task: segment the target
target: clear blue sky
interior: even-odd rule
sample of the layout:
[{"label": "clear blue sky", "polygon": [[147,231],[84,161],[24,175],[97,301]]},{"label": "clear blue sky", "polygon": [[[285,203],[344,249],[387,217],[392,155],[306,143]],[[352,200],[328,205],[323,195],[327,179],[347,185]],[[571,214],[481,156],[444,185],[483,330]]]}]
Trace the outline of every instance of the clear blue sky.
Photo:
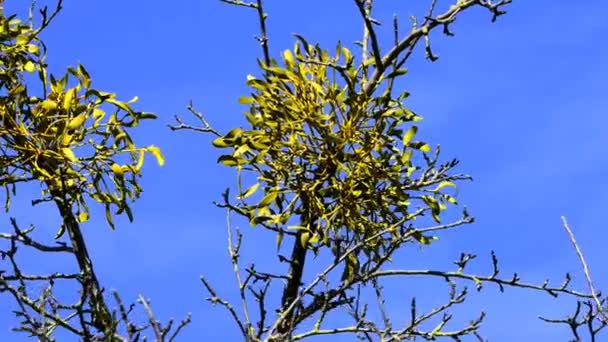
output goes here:
[{"label": "clear blue sky", "polygon": [[[559,283],[565,271],[576,272],[574,281],[584,289],[578,262],[559,221],[560,214],[567,216],[585,252],[598,287],[608,290],[608,270],[604,266],[607,233],[603,216],[608,198],[606,167],[608,89],[607,4],[596,1],[515,1],[508,14],[492,25],[488,13],[478,10],[462,15],[454,27],[456,37],[434,36],[434,51],[442,57],[435,64],[425,61],[421,49],[412,59],[403,86],[412,93],[410,107],[425,117],[420,129],[429,142],[441,145],[444,156],[461,159],[461,171],[471,174],[475,180],[461,185],[460,200],[477,219],[475,224],[443,235],[439,242],[423,250],[410,249],[401,263],[403,267],[448,269],[462,250],[480,255],[474,270],[488,272],[490,249],[497,251],[505,276],[516,270],[525,280],[542,283],[547,276]],[[223,309],[204,302],[205,292],[198,278],[204,273],[228,299],[236,300],[236,289],[226,252],[225,213],[211,204],[235,179],[231,172],[215,163],[218,153],[210,148],[209,137],[188,133],[171,133],[166,127],[175,113],[188,117],[185,108],[191,98],[217,128],[222,130],[245,123],[236,99],[246,94],[245,75],[256,72],[257,43],[251,38],[258,30],[253,12],[225,5],[215,0],[162,2],[109,0],[101,2],[66,0],[63,12],[45,34],[52,69],[58,71],[80,62],[86,66],[97,88],[118,93],[123,100],[139,95],[139,108],[159,114],[158,122],[145,124],[135,135],[141,144],[159,144],[168,160],[161,169],[150,158],[142,183],[146,192],[134,207],[135,223],[119,219],[115,233],[109,230],[99,215],[83,227],[103,285],[121,292],[125,300],[135,300],[139,292],[150,298],[159,319],[179,318],[192,311],[193,323],[184,330],[181,341],[238,340],[237,329]],[[510,289],[503,295],[489,285],[480,295],[473,293],[466,308],[455,312],[461,321],[470,319],[481,309],[489,314],[481,332],[492,341],[561,341],[569,337],[564,327],[548,326],[535,318],[541,314],[557,318],[574,308],[568,300],[555,300],[543,294]],[[297,32],[331,49],[338,38],[349,44],[360,37],[360,24],[352,0],[266,1],[272,50],[276,52],[293,46],[291,32]],[[415,294],[424,308],[439,300],[446,296],[442,282],[413,279],[389,287],[388,297],[397,322],[405,322],[409,299]],[[47,232],[56,228],[57,218],[51,209],[28,209],[27,204],[37,189],[33,187],[20,192],[14,214],[22,225],[34,223]],[[393,11],[402,17],[402,27],[407,27],[409,14],[423,15],[425,7],[408,8],[408,1],[382,1],[377,17],[384,20],[387,31]],[[0,297],[0,341],[23,341],[25,337],[7,332],[12,323],[7,295]],[[262,256],[263,243],[273,241],[244,225],[249,245],[245,256]],[[66,265],[66,260],[30,258],[25,263],[33,269],[53,269]]]}]

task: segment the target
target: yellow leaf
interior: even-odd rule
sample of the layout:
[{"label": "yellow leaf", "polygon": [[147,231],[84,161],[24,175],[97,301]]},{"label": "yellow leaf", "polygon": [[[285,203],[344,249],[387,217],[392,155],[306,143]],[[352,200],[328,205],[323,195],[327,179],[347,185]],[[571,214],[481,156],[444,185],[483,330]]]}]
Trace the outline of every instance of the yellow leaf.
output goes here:
[{"label": "yellow leaf", "polygon": [[348,64],[352,63],[353,59],[353,56],[351,52],[345,47],[343,47],[342,50],[342,52],[345,58],[346,63]]},{"label": "yellow leaf", "polygon": [[78,216],[77,220],[78,220],[79,224],[80,223],[88,221],[89,217],[89,216],[88,212],[84,211],[82,211]]},{"label": "yellow leaf", "polygon": [[288,66],[291,67],[295,64],[295,61],[292,54],[290,50],[285,50],[283,53],[283,57]]},{"label": "yellow leaf", "polygon": [[229,147],[232,145],[228,143],[227,143],[226,139],[222,137],[221,137],[212,141],[212,145],[215,147],[220,148],[224,148]]},{"label": "yellow leaf", "polygon": [[75,96],[76,90],[77,89],[72,88],[65,93],[63,101],[63,107],[66,111],[70,108]]},{"label": "yellow leaf", "polygon": [[163,166],[165,162],[164,156],[162,154],[159,148],[153,145],[152,145],[147,148],[148,153],[149,152],[152,153],[157,160],[157,161],[160,166]]},{"label": "yellow leaf", "polygon": [[97,128],[105,115],[105,113],[103,110],[96,108],[94,108],[92,113],[93,113],[94,122],[92,127],[95,128]]},{"label": "yellow leaf", "polygon": [[82,65],[78,65],[78,71],[82,79],[83,85],[85,88],[89,88],[91,83],[90,76],[86,70]]},{"label": "yellow leaf", "polygon": [[33,73],[36,69],[36,65],[31,61],[27,61],[24,66],[24,70],[31,73],[32,71]]},{"label": "yellow leaf", "polygon": [[402,164],[408,164],[410,161],[412,157],[412,151],[410,150],[405,152],[404,152],[401,157],[401,160]]},{"label": "yellow leaf", "polygon": [[74,162],[78,161],[78,160],[71,149],[69,147],[65,147],[61,149],[63,154],[70,162]]},{"label": "yellow leaf", "polygon": [[69,146],[72,140],[72,135],[65,133],[62,137],[62,145],[67,147],[68,146]]},{"label": "yellow leaf", "polygon": [[248,189],[241,195],[236,198],[239,199],[244,199],[252,195],[259,188],[260,184],[261,183],[256,183]]},{"label": "yellow leaf", "polygon": [[311,235],[311,233],[307,231],[305,231],[301,233],[300,238],[300,242],[302,247],[307,248]]},{"label": "yellow leaf", "polygon": [[431,151],[430,146],[427,144],[422,145],[419,149],[420,149],[420,151],[427,153]]},{"label": "yellow leaf", "polygon": [[433,190],[431,191],[436,192],[437,192],[443,188],[444,187],[449,186],[455,188],[456,188],[456,185],[454,183],[447,181],[443,181]]},{"label": "yellow leaf", "polygon": [[38,46],[33,44],[29,44],[27,48],[29,53],[31,53],[37,55],[39,54],[39,50]]},{"label": "yellow leaf", "polygon": [[242,134],[242,132],[243,132],[241,128],[234,128],[228,132],[224,138],[227,139],[235,139],[239,138]]},{"label": "yellow leaf", "polygon": [[122,167],[118,164],[117,163],[113,163],[110,167],[113,172],[114,173],[116,177],[122,177],[124,176],[124,172]]},{"label": "yellow leaf", "polygon": [[258,205],[259,208],[266,207],[270,205],[277,197],[278,196],[278,192],[274,192],[274,191],[266,194],[263,199],[262,199]]},{"label": "yellow leaf", "polygon": [[67,127],[69,130],[75,130],[79,128],[83,125],[86,120],[86,115],[82,114],[79,114],[79,115],[71,119],[68,124]]},{"label": "yellow leaf", "polygon": [[43,100],[40,105],[43,109],[49,111],[53,110],[57,108],[57,103],[51,100]]},{"label": "yellow leaf", "polygon": [[238,102],[241,104],[251,104],[255,102],[255,100],[254,99],[250,97],[242,96],[243,97],[239,97]]},{"label": "yellow leaf", "polygon": [[128,113],[133,113],[133,110],[129,107],[127,103],[113,99],[114,98],[112,98],[106,99],[106,102],[110,103],[123,110]]},{"label": "yellow leaf", "polygon": [[24,45],[30,42],[30,37],[26,35],[19,35],[16,40],[17,45]]},{"label": "yellow leaf", "polygon": [[136,168],[137,171],[141,170],[142,166],[143,166],[144,158],[144,152],[145,151],[141,150],[139,152],[139,158],[135,168]]},{"label": "yellow leaf", "polygon": [[417,132],[417,126],[412,126],[406,133],[403,138],[403,144],[407,147]]}]

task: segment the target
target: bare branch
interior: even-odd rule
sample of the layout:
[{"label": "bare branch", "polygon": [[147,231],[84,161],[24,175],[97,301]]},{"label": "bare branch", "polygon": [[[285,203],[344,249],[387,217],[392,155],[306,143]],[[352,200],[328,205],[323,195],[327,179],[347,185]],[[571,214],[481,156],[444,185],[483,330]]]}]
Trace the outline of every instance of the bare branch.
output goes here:
[{"label": "bare branch", "polygon": [[561,219],[564,227],[575,250],[580,262],[592,297],[596,304],[596,308],[603,318],[604,322],[608,322],[608,313],[604,310],[600,300],[600,294],[595,290],[593,280],[592,282],[591,276],[588,265],[584,257],[581,249],[576,240],[573,232],[564,216],[562,216]]}]

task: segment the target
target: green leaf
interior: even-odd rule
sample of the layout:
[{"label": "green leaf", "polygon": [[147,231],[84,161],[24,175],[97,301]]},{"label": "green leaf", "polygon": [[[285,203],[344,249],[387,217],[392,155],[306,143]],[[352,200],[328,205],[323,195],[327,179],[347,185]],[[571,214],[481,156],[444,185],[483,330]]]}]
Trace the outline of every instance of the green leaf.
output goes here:
[{"label": "green leaf", "polygon": [[157,119],[157,115],[153,114],[153,113],[142,112],[138,114],[138,119]]},{"label": "green leaf", "polygon": [[271,220],[271,217],[267,216],[259,216],[252,218],[250,221],[250,225],[255,226],[266,221]]},{"label": "green leaf", "polygon": [[344,271],[342,275],[342,281],[350,282],[354,280],[357,275],[359,271],[360,264],[358,259],[353,253],[349,253],[345,261],[345,266]]},{"label": "green leaf", "polygon": [[106,204],[105,209],[105,215],[106,219],[112,230],[115,230],[115,226],[114,224],[112,215],[110,210],[110,206]]},{"label": "green leaf", "polygon": [[277,252],[279,251],[284,237],[284,234],[282,230],[279,230],[277,234],[276,241],[277,248]]},{"label": "green leaf", "polygon": [[398,69],[393,71],[387,75],[387,78],[392,78],[404,75],[409,71],[406,69]]}]

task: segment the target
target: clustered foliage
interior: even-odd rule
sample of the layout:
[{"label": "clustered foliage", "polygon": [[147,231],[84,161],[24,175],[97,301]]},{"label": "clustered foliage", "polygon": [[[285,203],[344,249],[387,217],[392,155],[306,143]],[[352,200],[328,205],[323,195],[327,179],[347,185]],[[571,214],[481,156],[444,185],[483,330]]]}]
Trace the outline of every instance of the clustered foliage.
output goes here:
[{"label": "clustered foliage", "polygon": [[[232,154],[220,156],[219,161],[226,165],[255,174],[258,181],[239,195],[238,212],[249,218],[252,224],[270,225],[281,235],[280,227],[296,217],[299,224],[289,227],[301,231],[302,244],[315,250],[322,245],[330,247],[337,235],[354,244],[364,242],[362,250],[369,256],[380,257],[379,251],[387,248],[393,240],[403,235],[410,221],[428,212],[439,224],[439,215],[448,203],[456,203],[455,198],[440,191],[446,186],[456,186],[450,181],[468,177],[447,175],[447,171],[457,163],[453,161],[422,173],[422,167],[413,163],[414,153],[429,153],[431,149],[427,144],[413,140],[418,128],[413,124],[422,118],[406,108],[402,102],[409,95],[405,91],[397,98],[392,98],[389,90],[378,96],[369,96],[359,88],[363,66],[355,70],[353,54],[346,48],[338,46],[336,56],[331,58],[326,50],[311,46],[301,37],[293,52],[286,50],[283,54],[285,66],[281,67],[273,60],[269,66],[260,63],[266,74],[264,80],[249,76],[247,83],[254,91],[252,97],[240,97],[241,103],[250,105],[250,110],[244,114],[252,128],[244,130],[236,128],[213,142],[215,147],[233,147]],[[253,205],[244,201],[261,186],[264,192],[260,201]],[[389,82],[397,75],[403,74],[406,70],[398,70],[385,80]],[[426,244],[430,238],[418,234],[419,241]],[[388,229],[388,236],[371,236]],[[415,210],[413,202],[420,202],[424,208]],[[336,79],[344,77],[343,83]],[[343,56],[343,65],[338,64]]]},{"label": "clustered foliage", "polygon": [[[119,323],[126,323],[129,337],[137,337],[147,326],[136,326],[127,318],[129,313],[115,293],[120,312],[110,309],[94,270],[80,226],[90,218],[89,204],[90,199],[103,205],[107,222],[114,229],[113,216],[125,213],[131,221],[134,217],[128,204],[138,198],[142,190],[138,183],[146,153],[152,154],[161,166],[165,161],[157,146],[138,147],[132,140],[129,131],[139,125],[142,120],[156,118],[153,114],[134,110],[131,105],[137,98],[127,102],[119,101],[115,94],[101,91],[91,87],[91,77],[83,66],[71,67],[59,79],[49,73],[46,62],[46,49],[39,35],[58,13],[62,4],[60,0],[54,11],[49,13],[46,7],[40,10],[40,24],[36,26],[33,5],[30,9],[28,21],[24,22],[14,15],[6,16],[0,0],[0,184],[5,190],[5,211],[9,213],[11,200],[17,193],[18,184],[38,183],[42,190],[41,197],[32,200],[32,205],[49,202],[54,204],[62,220],[61,225],[54,236],[55,244],[41,242],[32,237],[33,227],[23,230],[12,217],[13,233],[1,233],[0,238],[8,242],[8,248],[0,251],[0,255],[10,266],[10,271],[0,267],[0,293],[8,292],[18,304],[16,315],[22,320],[18,330],[27,332],[43,341],[54,341],[53,333],[59,326],[89,342],[99,333],[106,340],[112,340]],[[56,272],[48,275],[27,275],[18,260],[18,245],[40,252],[47,253],[73,254],[79,271],[71,273]],[[57,284],[67,281],[80,285],[81,289],[78,301],[74,303],[63,303],[52,293]],[[35,284],[46,284],[45,288],[37,293]],[[78,317],[79,323],[72,323],[74,317]],[[158,322],[155,330],[163,329]],[[147,301],[139,299],[147,307]]]},{"label": "clustered foliage", "polygon": [[[141,191],[137,179],[143,166],[144,152],[149,152],[155,155],[161,165],[163,161],[159,148],[152,146],[143,148],[135,146],[127,130],[138,126],[140,120],[155,118],[153,114],[135,111],[129,106],[137,99],[127,102],[118,101],[115,94],[104,92],[91,88],[91,78],[82,65],[71,68],[59,79],[49,75],[45,61],[45,49],[38,36],[43,26],[37,29],[13,17],[9,18],[2,16],[0,20],[1,40],[0,119],[2,124],[0,128],[2,159],[0,185],[6,188],[7,210],[10,202],[10,186],[13,193],[17,182],[38,181],[44,186],[42,202],[62,195],[76,204],[78,221],[83,222],[88,219],[89,211],[85,200],[87,196],[104,205],[108,222],[113,226],[111,208],[116,207],[119,214],[124,212],[133,220],[128,201],[137,198]],[[40,84],[36,85],[26,81],[28,74],[37,74]],[[38,96],[31,95],[28,89],[42,88]],[[131,157],[126,163],[119,164],[123,155]]]},{"label": "clustered foliage", "polygon": [[[603,297],[594,290],[584,259],[565,220],[564,224],[584,266],[591,293],[577,292],[570,287],[570,275],[559,285],[523,283],[517,274],[502,279],[494,252],[489,275],[469,274],[467,267],[477,256],[463,252],[455,262],[456,270],[423,270],[393,269],[393,255],[411,244],[429,245],[439,232],[473,222],[465,208],[460,218],[446,223],[444,212],[451,206],[457,206],[456,185],[470,176],[454,172],[458,160],[440,161],[440,149],[421,140],[418,133],[422,118],[405,105],[410,93],[395,90],[396,81],[407,74],[406,63],[421,41],[429,61],[438,59],[431,49],[429,33],[438,27],[451,36],[450,26],[461,12],[476,7],[488,10],[494,22],[511,0],[459,0],[442,14],[435,14],[438,1],[431,1],[425,20],[414,20],[410,31],[400,32],[398,18],[393,20],[394,40],[389,50],[383,50],[375,32],[379,21],[372,16],[373,0],[354,0],[364,28],[360,55],[340,43],[331,52],[297,34],[294,47],[277,58],[270,57],[263,1],[220,0],[224,3],[254,9],[258,16],[263,57],[259,60],[260,76],[246,76],[251,93],[238,99],[247,109],[244,115],[247,127],[233,128],[223,135],[213,129],[201,113],[189,108],[203,126],[188,125],[177,116],[178,124],[170,127],[213,134],[212,145],[224,152],[217,161],[237,171],[236,197],[227,190],[218,206],[228,211],[228,250],[237,282],[241,303],[237,308],[221,297],[205,277],[201,279],[212,303],[225,307],[235,321],[245,341],[294,341],[311,337],[343,334],[369,341],[434,340],[444,338],[459,341],[468,336],[482,340],[479,331],[485,312],[459,328],[452,328],[450,310],[465,301],[468,291],[460,282],[471,282],[478,291],[486,284],[530,289],[555,296],[562,294],[580,299],[574,315],[565,319],[543,319],[548,322],[568,325],[579,342],[584,328],[593,341],[608,321]],[[70,68],[58,78],[47,72],[46,49],[39,36],[61,9],[61,0],[52,13],[42,7],[38,26],[31,6],[28,22],[6,15],[0,0],[0,184],[5,190],[5,209],[8,213],[20,183],[40,184],[43,192],[32,204],[47,202],[56,207],[62,222],[51,243],[33,237],[34,226],[24,230],[11,218],[12,233],[0,233],[0,286],[0,295],[13,297],[20,326],[14,328],[42,341],[55,341],[58,330],[86,341],[145,341],[144,333],[150,330],[157,342],[174,340],[190,319],[189,315],[173,329],[172,320],[164,326],[156,320],[147,299],[138,297],[149,319],[140,325],[131,318],[135,305],[125,305],[118,293],[112,293],[117,307],[111,309],[108,297],[97,278],[81,228],[91,215],[90,203],[98,202],[105,210],[105,219],[114,230],[113,216],[123,214],[133,220],[130,204],[143,192],[139,184],[145,154],[152,154],[161,166],[165,161],[158,147],[136,145],[129,133],[143,121],[156,118],[153,114],[132,109],[133,101],[119,101],[116,95],[91,88],[91,77],[82,65]],[[409,322],[397,326],[386,310],[383,283],[409,276],[424,276],[444,280],[448,288],[447,302],[425,312],[412,297]],[[286,267],[260,271],[254,262],[243,270],[240,252],[244,234],[229,222],[233,213],[276,237],[276,250],[264,247]],[[46,255],[65,254],[73,256],[77,271],[30,275],[25,271],[17,251],[24,247]],[[78,287],[78,301],[71,303],[59,299],[54,289],[67,282]],[[353,324],[342,326],[331,325],[326,318],[337,312],[350,318]],[[280,254],[284,239],[290,246],[290,256]],[[322,269],[312,278],[304,268]],[[283,292],[279,300],[271,295],[273,288]],[[368,314],[374,304],[378,314]]]}]

